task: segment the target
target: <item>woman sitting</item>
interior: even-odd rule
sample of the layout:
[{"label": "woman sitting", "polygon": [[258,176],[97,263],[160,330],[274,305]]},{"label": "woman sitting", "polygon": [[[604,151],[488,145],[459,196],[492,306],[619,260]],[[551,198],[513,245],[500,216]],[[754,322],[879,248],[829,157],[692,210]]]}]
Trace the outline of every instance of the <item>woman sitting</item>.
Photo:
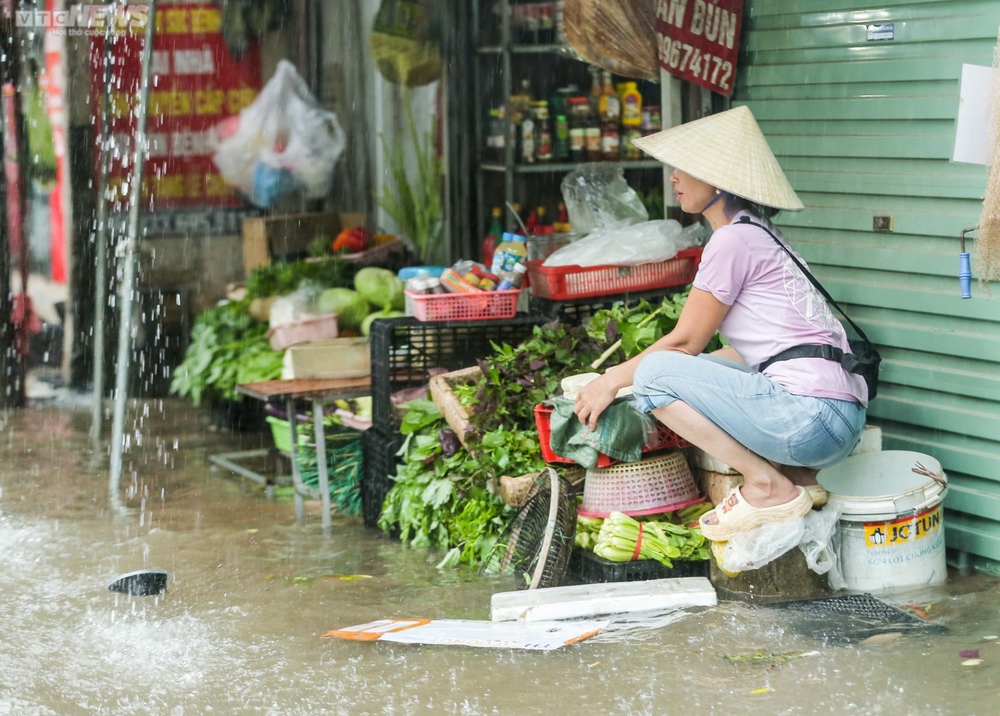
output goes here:
[{"label": "woman sitting", "polygon": [[[804,345],[829,345],[850,353],[845,329],[824,299],[776,241],[786,242],[769,220],[779,210],[799,210],[804,207],[785,177],[749,109],[740,107],[634,141],[641,149],[671,167],[670,181],[682,211],[703,216],[713,229],[688,298],[675,329],[634,358],[610,369],[578,392],[574,413],[592,429],[621,387],[632,385],[637,408],[654,416],[685,439],[742,473],[744,482],[701,520],[703,535],[718,542],[761,525],[807,514],[811,507],[826,504],[826,493],[816,482],[816,471],[846,457],[859,441],[866,420],[867,390],[864,380],[831,359],[816,356],[768,361],[787,349]],[[718,330],[730,346],[707,356],[700,353]]]}]

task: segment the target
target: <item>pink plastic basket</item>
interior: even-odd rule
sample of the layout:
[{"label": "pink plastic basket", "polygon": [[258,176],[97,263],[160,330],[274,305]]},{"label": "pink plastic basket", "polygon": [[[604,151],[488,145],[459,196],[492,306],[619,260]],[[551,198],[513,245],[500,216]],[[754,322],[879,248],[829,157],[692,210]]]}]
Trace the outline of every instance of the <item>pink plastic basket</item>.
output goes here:
[{"label": "pink plastic basket", "polygon": [[278,351],[300,343],[330,339],[338,337],[338,321],[337,314],[324,314],[277,326],[268,330],[267,334],[272,349]]},{"label": "pink plastic basket", "polygon": [[414,317],[418,320],[431,322],[438,321],[476,321],[513,318],[516,314],[517,302],[520,289],[503,291],[486,291],[470,293],[419,294],[407,290]]},{"label": "pink plastic basket", "polygon": [[615,511],[634,516],[650,515],[682,509],[705,499],[698,491],[686,459],[681,452],[673,452],[668,454],[644,459],[635,463],[621,463],[609,467],[587,469],[583,498],[578,513],[583,516],[605,518]]}]

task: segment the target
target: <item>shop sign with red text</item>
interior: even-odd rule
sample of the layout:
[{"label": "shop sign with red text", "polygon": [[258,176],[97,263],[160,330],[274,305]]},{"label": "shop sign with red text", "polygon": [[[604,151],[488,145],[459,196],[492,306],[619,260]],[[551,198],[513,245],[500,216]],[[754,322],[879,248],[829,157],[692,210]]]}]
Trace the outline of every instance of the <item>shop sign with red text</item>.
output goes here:
[{"label": "shop sign with red text", "polygon": [[657,0],[658,57],[661,67],[669,73],[728,97],[732,94],[735,78],[742,17],[743,0]]},{"label": "shop sign with red text", "polygon": [[[261,87],[260,54],[256,44],[235,60],[222,39],[219,7],[210,3],[161,4],[157,7],[151,83],[147,111],[148,154],[144,170],[141,206],[146,213],[143,224],[164,225],[153,233],[170,233],[212,228],[206,225],[174,226],[185,221],[177,215],[207,218],[211,213],[198,210],[243,206],[231,187],[226,184],[213,162],[210,129],[239,112],[253,101]],[[112,205],[115,212],[127,211],[141,72],[141,57],[145,28],[131,18],[112,18],[117,24],[113,37],[113,78],[109,117],[114,148],[110,156],[109,187],[116,198]],[[92,33],[91,66],[95,118],[99,121],[104,51],[104,31]]]}]

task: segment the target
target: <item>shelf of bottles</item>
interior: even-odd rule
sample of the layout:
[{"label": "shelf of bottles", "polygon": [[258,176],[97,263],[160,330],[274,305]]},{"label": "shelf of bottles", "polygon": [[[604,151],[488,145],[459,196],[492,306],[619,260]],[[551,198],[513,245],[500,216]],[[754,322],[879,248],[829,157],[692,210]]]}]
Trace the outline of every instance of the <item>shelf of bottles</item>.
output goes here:
[{"label": "shelf of bottles", "polygon": [[[662,164],[643,155],[631,140],[660,130],[657,86],[617,77],[583,61],[558,33],[560,2],[479,1],[475,3],[476,55],[475,121],[477,220],[483,231],[492,227],[496,208],[524,202],[523,223],[545,203],[550,222],[559,229],[561,211],[559,189],[560,177],[589,162],[611,162],[630,172],[630,181],[662,192]],[[504,208],[501,222],[507,230],[517,228],[514,217]]]}]

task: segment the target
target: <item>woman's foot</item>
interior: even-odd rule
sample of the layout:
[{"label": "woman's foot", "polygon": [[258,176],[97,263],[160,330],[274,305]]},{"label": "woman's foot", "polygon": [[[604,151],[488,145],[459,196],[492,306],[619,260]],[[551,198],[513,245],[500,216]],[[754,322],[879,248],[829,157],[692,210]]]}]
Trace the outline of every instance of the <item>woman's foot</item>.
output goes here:
[{"label": "woman's foot", "polygon": [[806,467],[783,465],[774,465],[793,485],[803,486],[813,501],[813,507],[818,508],[825,506],[828,501],[828,493],[817,481],[818,470]]},{"label": "woman's foot", "polygon": [[789,519],[806,515],[812,507],[811,500],[804,487],[795,487],[795,496],[791,500],[773,506],[757,507],[750,504],[741,490],[746,488],[736,488],[711,512],[705,514],[701,519],[700,523],[703,535],[708,539],[715,542],[726,541],[739,534],[772,522],[783,522]]},{"label": "woman's foot", "polygon": [[[766,509],[776,507],[790,502],[798,497],[799,491],[797,487],[786,480],[781,480],[780,482],[768,483],[763,487],[757,483],[745,482],[741,487],[737,488],[741,498],[753,509]],[[714,510],[702,516],[701,524],[719,524],[718,513]]]}]

